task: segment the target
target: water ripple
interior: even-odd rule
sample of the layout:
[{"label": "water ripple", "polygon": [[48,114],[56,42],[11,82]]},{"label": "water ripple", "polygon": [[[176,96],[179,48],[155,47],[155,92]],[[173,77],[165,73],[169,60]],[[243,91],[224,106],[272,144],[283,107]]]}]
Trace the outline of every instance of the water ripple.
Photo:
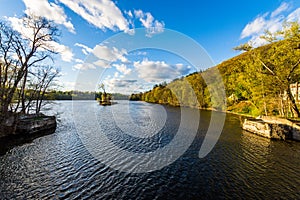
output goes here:
[{"label": "water ripple", "polygon": [[[55,133],[35,140],[31,143],[14,148],[5,155],[0,157],[0,199],[225,199],[300,199],[300,169],[300,143],[272,141],[241,131],[238,118],[233,115],[228,115],[222,135],[212,152],[202,159],[198,159],[198,154],[209,123],[210,111],[201,111],[201,117],[200,126],[196,137],[189,149],[176,161],[160,170],[149,173],[133,174],[117,171],[95,159],[87,150],[81,141],[72,118],[72,102],[65,101],[54,105],[52,111],[60,113],[58,127]],[[132,120],[145,130],[150,129],[148,133],[126,133],[121,127],[125,125],[110,120],[112,115],[94,102],[75,102],[76,106],[81,106],[83,117],[82,124],[87,123],[94,114],[85,112],[85,106],[91,106],[99,119],[103,118],[99,126],[106,129],[108,138],[121,148],[133,152],[140,152],[147,153],[163,147],[171,141],[176,133],[180,122],[180,108],[165,107],[162,116],[167,115],[164,126],[151,120],[157,115],[159,120],[160,113],[154,105],[138,102],[132,102],[131,109]],[[107,147],[105,153],[110,160],[116,159],[111,153],[112,149]],[[123,159],[119,164],[124,165],[130,164],[130,160]],[[140,162],[150,163],[150,160],[145,159]],[[154,129],[158,130],[156,134],[152,133]],[[90,127],[96,130],[100,127]],[[172,157],[172,151],[167,155]],[[131,130],[128,126],[126,130]],[[135,162],[134,167],[138,167]],[[136,126],[134,131],[138,130]],[[159,159],[168,159],[163,157]]]}]

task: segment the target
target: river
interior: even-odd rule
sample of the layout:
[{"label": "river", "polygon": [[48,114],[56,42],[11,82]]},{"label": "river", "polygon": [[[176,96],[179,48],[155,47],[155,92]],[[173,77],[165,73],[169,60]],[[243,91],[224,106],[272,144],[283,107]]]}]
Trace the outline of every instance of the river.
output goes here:
[{"label": "river", "polygon": [[[0,157],[0,199],[225,199],[300,199],[300,143],[291,141],[271,141],[241,130],[239,116],[227,114],[221,135],[213,149],[203,158],[199,158],[199,152],[211,120],[212,111],[202,111],[186,108],[178,108],[138,102],[119,101],[116,105],[105,107],[99,106],[95,101],[57,101],[45,112],[49,114],[57,114],[58,126],[55,133],[34,140],[33,142],[16,147]],[[185,123],[181,137],[177,138],[182,123]],[[193,126],[198,124],[199,117],[199,127],[194,134]],[[213,113],[221,116],[225,113]]]}]

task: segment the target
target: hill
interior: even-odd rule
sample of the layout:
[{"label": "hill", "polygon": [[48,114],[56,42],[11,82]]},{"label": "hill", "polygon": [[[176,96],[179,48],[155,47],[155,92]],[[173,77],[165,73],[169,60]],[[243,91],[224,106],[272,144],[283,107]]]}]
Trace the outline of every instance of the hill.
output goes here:
[{"label": "hill", "polygon": [[[143,93],[130,95],[132,100],[142,100],[147,102],[165,104],[176,106],[185,106],[194,107],[202,109],[213,109],[253,115],[253,116],[264,115],[278,115],[286,117],[298,117],[299,112],[296,105],[298,97],[293,96],[290,84],[300,81],[300,36],[299,25],[295,23],[288,29],[282,33],[280,39],[275,39],[269,44],[253,49],[243,47],[251,47],[248,45],[240,46],[239,49],[247,51],[216,66],[203,72],[197,72],[175,80],[167,84],[161,84],[157,85],[151,90]],[[218,89],[222,89],[222,81],[225,88],[226,99],[214,99],[218,102],[213,103],[211,94],[208,86]],[[215,78],[213,72],[217,71],[221,74],[222,80],[213,80]],[[221,102],[226,100],[227,107],[222,106]],[[213,81],[207,82],[208,78]]]}]

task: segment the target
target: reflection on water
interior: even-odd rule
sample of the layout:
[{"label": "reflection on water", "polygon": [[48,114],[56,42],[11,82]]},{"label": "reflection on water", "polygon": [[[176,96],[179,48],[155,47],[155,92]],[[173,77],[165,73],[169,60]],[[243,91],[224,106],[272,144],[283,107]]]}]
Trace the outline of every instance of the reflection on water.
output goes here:
[{"label": "reflection on water", "polygon": [[[207,111],[201,111],[200,124],[197,134],[192,144],[182,156],[172,164],[154,172],[134,174],[127,173],[115,170],[93,157],[82,142],[80,132],[73,119],[72,102],[66,101],[55,104],[51,112],[59,112],[59,123],[55,134],[36,139],[32,143],[17,147],[0,158],[0,199],[185,199],[252,198],[277,199],[281,198],[300,199],[300,169],[300,144],[296,142],[289,142],[271,141],[241,130],[238,117],[227,114],[226,123],[221,136],[214,149],[204,159],[199,159],[198,154],[209,123],[211,113]],[[106,127],[111,141],[123,148],[127,148],[134,152],[139,151],[149,152],[164,146],[172,141],[178,129],[181,113],[179,108],[165,107],[139,102],[130,102],[130,116],[132,121],[126,128],[126,123],[110,121],[109,109],[118,109],[118,107],[99,107],[96,102],[83,102],[76,102],[76,109],[82,109],[81,123],[83,127],[91,121],[91,116],[104,121],[98,125]],[[161,121],[165,120],[165,125],[149,120],[161,112]],[[108,148],[106,153],[108,159],[116,159],[110,153]],[[160,134],[153,135],[153,126],[160,130]],[[100,127],[90,127],[96,134]],[[120,132],[116,130],[135,130],[135,132]],[[88,108],[93,110],[92,113],[87,112]],[[104,113],[108,114],[103,120]],[[138,131],[142,126],[143,132]],[[171,151],[168,156],[173,156]],[[132,123],[139,127],[133,127]],[[122,162],[126,163],[125,157]],[[120,115],[115,117],[125,117]]]}]

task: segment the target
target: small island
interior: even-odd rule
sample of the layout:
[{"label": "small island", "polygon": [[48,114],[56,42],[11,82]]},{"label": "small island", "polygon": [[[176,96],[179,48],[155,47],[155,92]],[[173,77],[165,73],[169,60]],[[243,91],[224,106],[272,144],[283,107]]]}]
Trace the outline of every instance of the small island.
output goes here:
[{"label": "small island", "polygon": [[103,93],[101,93],[100,98],[97,98],[97,102],[98,101],[100,105],[105,106],[109,106],[117,103],[115,102],[113,102],[112,99],[112,95],[107,93],[106,92],[104,84],[103,83],[99,85],[99,88],[103,90]]}]

